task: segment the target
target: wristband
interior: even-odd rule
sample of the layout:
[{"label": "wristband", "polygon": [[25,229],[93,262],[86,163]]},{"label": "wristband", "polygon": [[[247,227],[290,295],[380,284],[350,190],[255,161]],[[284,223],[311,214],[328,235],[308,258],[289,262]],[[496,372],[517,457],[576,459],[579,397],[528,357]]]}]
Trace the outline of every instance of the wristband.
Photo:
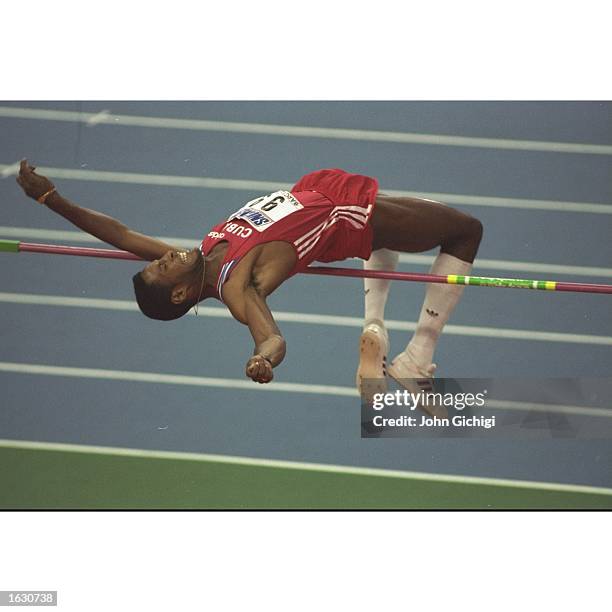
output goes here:
[{"label": "wristband", "polygon": [[37,202],[43,205],[46,203],[46,198],[47,200],[48,196],[57,191],[55,187],[54,187],[48,191],[37,198],[36,199]]}]

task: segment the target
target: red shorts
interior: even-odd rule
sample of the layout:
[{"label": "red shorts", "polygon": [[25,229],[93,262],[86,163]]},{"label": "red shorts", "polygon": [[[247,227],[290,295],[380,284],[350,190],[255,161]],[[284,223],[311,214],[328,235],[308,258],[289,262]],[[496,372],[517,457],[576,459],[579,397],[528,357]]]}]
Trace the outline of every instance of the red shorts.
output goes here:
[{"label": "red shorts", "polygon": [[322,194],[336,205],[374,205],[378,191],[378,181],[374,178],[362,175],[352,174],[340,169],[324,169],[313,172],[302,177],[291,190],[292,192],[303,191],[315,191]]},{"label": "red shorts", "polygon": [[378,181],[374,178],[362,175],[352,174],[340,169],[325,169],[310,173],[301,178],[291,191],[300,201],[311,200],[316,195],[311,192],[322,195],[314,205],[327,201],[329,219],[334,223],[327,223],[320,238],[315,245],[311,247],[314,235],[308,235],[303,239],[299,239],[294,242],[300,258],[297,268],[302,269],[313,261],[327,262],[338,261],[354,257],[369,259],[372,249],[373,234],[370,220],[375,204],[378,191]]}]

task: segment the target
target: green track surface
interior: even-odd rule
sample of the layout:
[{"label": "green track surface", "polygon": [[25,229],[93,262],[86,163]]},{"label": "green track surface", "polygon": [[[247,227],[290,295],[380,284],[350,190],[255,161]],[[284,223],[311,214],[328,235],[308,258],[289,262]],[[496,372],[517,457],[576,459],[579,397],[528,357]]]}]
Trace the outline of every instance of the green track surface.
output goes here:
[{"label": "green track surface", "polygon": [[85,454],[48,450],[0,448],[0,508],[5,509],[270,509],[462,509],[496,508],[501,509],[582,509],[612,508],[612,495],[593,493],[541,490],[525,487],[433,481],[414,478],[400,478],[265,466],[252,466],[210,461],[115,456],[95,453]]}]

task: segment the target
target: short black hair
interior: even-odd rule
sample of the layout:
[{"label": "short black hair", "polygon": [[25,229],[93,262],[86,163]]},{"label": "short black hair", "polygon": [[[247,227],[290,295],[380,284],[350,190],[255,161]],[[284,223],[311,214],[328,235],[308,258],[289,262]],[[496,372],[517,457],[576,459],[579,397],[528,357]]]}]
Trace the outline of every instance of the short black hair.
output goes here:
[{"label": "short black hair", "polygon": [[146,283],[140,271],[132,277],[133,284],[137,303],[142,313],[151,319],[167,321],[177,319],[181,317],[188,312],[191,307],[191,304],[175,304],[171,302],[172,288],[161,286],[155,283],[151,284]]}]

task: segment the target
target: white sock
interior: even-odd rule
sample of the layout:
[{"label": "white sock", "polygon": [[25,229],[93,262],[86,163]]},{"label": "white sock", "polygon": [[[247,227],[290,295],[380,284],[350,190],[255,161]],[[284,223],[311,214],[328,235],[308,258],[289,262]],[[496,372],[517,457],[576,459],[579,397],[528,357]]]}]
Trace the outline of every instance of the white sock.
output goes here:
[{"label": "white sock", "polygon": [[[426,368],[432,363],[434,352],[440,335],[463,292],[464,286],[456,285],[429,283],[427,285],[425,299],[414,335],[407,346],[406,351],[420,368]],[[468,275],[473,265],[446,253],[440,253],[435,259],[430,272],[431,274],[442,275],[454,274],[459,275]]]},{"label": "white sock", "polygon": [[[384,318],[385,308],[390,288],[391,281],[382,279],[374,279],[364,278],[365,300],[365,326],[371,323],[376,323],[382,327],[384,324]],[[372,252],[371,256],[364,264],[364,270],[391,271],[395,271],[400,256],[397,252],[386,249],[380,249]]]}]

